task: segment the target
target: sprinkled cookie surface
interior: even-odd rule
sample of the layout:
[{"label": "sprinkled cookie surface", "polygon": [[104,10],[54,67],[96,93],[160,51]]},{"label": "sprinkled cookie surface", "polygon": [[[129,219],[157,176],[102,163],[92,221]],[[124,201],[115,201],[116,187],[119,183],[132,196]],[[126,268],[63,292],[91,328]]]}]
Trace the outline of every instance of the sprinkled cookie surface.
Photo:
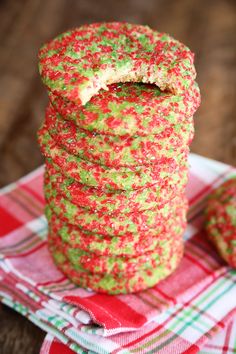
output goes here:
[{"label": "sprinkled cookie surface", "polygon": [[73,266],[82,271],[83,271],[95,274],[120,274],[124,273],[132,274],[144,270],[152,269],[157,267],[169,258],[169,250],[173,248],[177,242],[182,240],[182,232],[179,234],[173,234],[169,237],[164,239],[159,239],[159,241],[156,245],[155,250],[149,251],[142,255],[137,255],[128,258],[124,256],[110,256],[98,255],[84,251],[79,248],[73,247],[62,242],[62,239],[58,238],[57,234],[53,234],[50,230],[50,235],[51,239],[59,248],[64,249],[64,253]]},{"label": "sprinkled cookie surface", "polygon": [[39,68],[42,79],[47,88],[58,96],[62,96],[78,104],[85,104],[102,88],[106,88],[108,84],[127,81],[150,83],[156,84],[163,91],[167,89],[175,93],[182,93],[188,89],[195,78],[196,74],[193,62],[193,54],[186,46],[166,34],[156,32],[145,26],[115,22],[113,23],[100,23],[83,26],[74,30],[63,33],[42,47],[39,54]]},{"label": "sprinkled cookie surface", "polygon": [[161,207],[171,199],[175,197],[178,193],[184,192],[187,183],[188,169],[184,168],[181,172],[172,173],[169,177],[148,188],[144,188],[136,190],[124,191],[120,190],[114,191],[107,191],[102,189],[89,187],[63,175],[54,165],[46,163],[47,169],[45,176],[45,184],[51,183],[52,190],[58,193],[75,204],[90,210],[98,211],[102,213],[116,214],[123,213],[128,213],[134,211],[140,211],[154,208],[157,204]]},{"label": "sprinkled cookie surface", "polygon": [[200,103],[200,95],[197,83],[195,83],[184,94],[179,96],[169,93],[160,91],[157,87],[150,85],[128,83],[123,84],[116,84],[109,86],[107,91],[102,90],[85,105],[80,107],[72,102],[66,100],[62,97],[49,94],[49,97],[56,111],[67,120],[72,120],[79,127],[87,130],[105,134],[116,135],[122,136],[127,134],[131,136],[137,135],[142,136],[157,134],[161,132],[166,128],[178,124],[188,123],[188,119],[193,115]]},{"label": "sprinkled cookie surface", "polygon": [[47,108],[46,115],[46,128],[53,139],[60,146],[72,154],[82,158],[88,161],[112,167],[143,165],[157,164],[162,158],[174,158],[185,151],[188,151],[188,146],[192,140],[194,131],[193,122],[190,117],[186,123],[172,125],[169,127],[162,125],[163,130],[160,134],[145,136],[118,136],[104,135],[79,129],[73,122],[63,120],[51,105]]},{"label": "sprinkled cookie surface", "polygon": [[174,247],[168,249],[168,254],[165,261],[155,268],[148,269],[125,275],[123,273],[114,275],[105,273],[101,274],[97,274],[81,271],[79,267],[73,266],[67,257],[65,250],[54,243],[49,232],[48,238],[49,242],[49,249],[57,265],[67,277],[69,277],[73,282],[82,287],[89,288],[99,292],[111,294],[123,294],[135,292],[143,290],[153,286],[161,280],[169,275],[176,269],[179,264],[183,254],[183,243],[182,239],[176,239]]},{"label": "sprinkled cookie surface", "polygon": [[187,202],[185,197],[181,195],[178,196],[161,207],[157,205],[155,208],[138,212],[132,212],[127,214],[109,215],[85,209],[74,204],[64,198],[60,195],[52,191],[51,190],[49,185],[45,185],[45,196],[50,209],[62,220],[73,225],[75,225],[85,230],[105,235],[112,235],[114,236],[126,234],[131,234],[144,232],[145,233],[149,232],[156,233],[157,228],[160,228],[163,220],[167,220],[177,208],[186,210],[187,206]]},{"label": "sprinkled cookie surface", "polygon": [[41,147],[41,151],[50,163],[50,159],[55,164],[70,177],[73,178],[79,182],[86,185],[114,190],[120,189],[123,190],[130,190],[144,187],[148,187],[167,177],[172,173],[180,171],[183,166],[187,166],[186,157],[181,154],[178,156],[179,162],[172,158],[164,158],[158,162],[159,164],[151,166],[136,166],[115,168],[111,168],[86,161],[76,156],[70,154],[65,150],[57,146],[44,126],[39,132],[39,142]]},{"label": "sprinkled cookie surface", "polygon": [[49,219],[48,218],[50,232],[55,235],[72,248],[79,249],[93,254],[107,256],[119,256],[132,257],[142,255],[149,251],[154,251],[159,242],[169,238],[176,234],[182,234],[186,226],[186,213],[184,209],[178,209],[160,228],[160,233],[157,229],[155,234],[150,233],[146,233],[146,235],[138,233],[127,235],[125,237],[117,236],[112,237],[89,232],[62,221],[55,214],[51,213]]},{"label": "sprinkled cookie surface", "polygon": [[209,239],[214,243],[217,249],[220,254],[225,260],[230,265],[236,269],[236,176],[233,177],[225,182],[214,191],[212,193],[209,197],[207,204],[206,211],[206,228]]}]

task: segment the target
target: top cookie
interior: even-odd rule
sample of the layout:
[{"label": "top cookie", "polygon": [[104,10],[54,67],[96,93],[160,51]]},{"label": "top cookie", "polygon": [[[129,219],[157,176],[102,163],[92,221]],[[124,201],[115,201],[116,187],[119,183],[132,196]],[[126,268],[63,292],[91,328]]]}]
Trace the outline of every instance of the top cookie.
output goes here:
[{"label": "top cookie", "polygon": [[120,82],[139,82],[156,84],[161,90],[167,90],[175,94],[181,94],[191,86],[196,76],[193,60],[193,53],[184,45],[166,34],[151,30],[148,26],[144,26],[124,23],[115,22],[113,23],[98,23],[84,26],[62,34],[41,48],[39,55],[39,68],[44,84],[54,93],[78,104],[85,104],[102,89],[106,89],[109,84]]}]

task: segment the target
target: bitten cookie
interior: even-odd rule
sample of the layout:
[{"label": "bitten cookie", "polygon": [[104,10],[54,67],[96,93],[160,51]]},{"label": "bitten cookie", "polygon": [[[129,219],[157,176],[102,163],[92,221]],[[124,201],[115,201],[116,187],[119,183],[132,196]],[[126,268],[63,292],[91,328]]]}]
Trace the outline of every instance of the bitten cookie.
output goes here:
[{"label": "bitten cookie", "polygon": [[115,22],[111,23],[97,23],[83,26],[74,30],[63,33],[42,47],[39,54],[39,68],[42,79],[47,88],[58,96],[62,96],[78,104],[85,104],[102,88],[106,89],[108,84],[119,82],[140,82],[156,84],[163,91],[167,89],[173,93],[182,93],[189,88],[196,76],[193,60],[193,53],[183,44],[166,34],[154,31],[147,26]]}]

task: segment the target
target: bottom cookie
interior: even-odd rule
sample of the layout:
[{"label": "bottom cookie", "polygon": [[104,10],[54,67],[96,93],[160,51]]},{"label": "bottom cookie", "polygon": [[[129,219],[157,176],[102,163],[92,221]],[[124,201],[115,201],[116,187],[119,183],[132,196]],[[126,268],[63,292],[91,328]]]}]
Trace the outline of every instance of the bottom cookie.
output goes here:
[{"label": "bottom cookie", "polygon": [[159,265],[155,267],[131,273],[107,274],[98,274],[79,270],[77,266],[72,264],[68,259],[64,251],[53,242],[49,243],[49,249],[56,264],[61,271],[73,282],[79,286],[84,288],[88,288],[98,292],[110,294],[124,294],[137,292],[151,287],[157,284],[161,280],[165,278],[175,270],[179,264],[183,254],[183,244],[182,237],[178,237],[173,244],[167,251],[164,257],[160,261]]}]

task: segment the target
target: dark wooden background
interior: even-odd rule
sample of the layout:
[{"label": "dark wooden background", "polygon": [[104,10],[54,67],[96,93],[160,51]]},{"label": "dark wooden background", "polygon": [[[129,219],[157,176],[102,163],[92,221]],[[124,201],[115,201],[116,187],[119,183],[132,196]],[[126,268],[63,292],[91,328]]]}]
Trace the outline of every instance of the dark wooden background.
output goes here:
[{"label": "dark wooden background", "polygon": [[[196,65],[198,73],[198,80],[202,94],[202,105],[195,117],[196,135],[191,151],[232,164],[236,164],[236,130],[235,113],[236,97],[235,92],[236,34],[236,0],[129,0],[125,1],[93,0],[0,0],[0,147],[0,187],[15,180],[41,164],[42,160],[36,141],[36,131],[42,120],[47,99],[46,92],[40,81],[37,68],[37,51],[44,42],[67,29],[90,22],[118,20],[146,24],[161,31],[168,32],[189,46],[196,54]],[[4,306],[0,307],[0,354],[29,354],[38,353],[44,333],[22,317]]]}]

